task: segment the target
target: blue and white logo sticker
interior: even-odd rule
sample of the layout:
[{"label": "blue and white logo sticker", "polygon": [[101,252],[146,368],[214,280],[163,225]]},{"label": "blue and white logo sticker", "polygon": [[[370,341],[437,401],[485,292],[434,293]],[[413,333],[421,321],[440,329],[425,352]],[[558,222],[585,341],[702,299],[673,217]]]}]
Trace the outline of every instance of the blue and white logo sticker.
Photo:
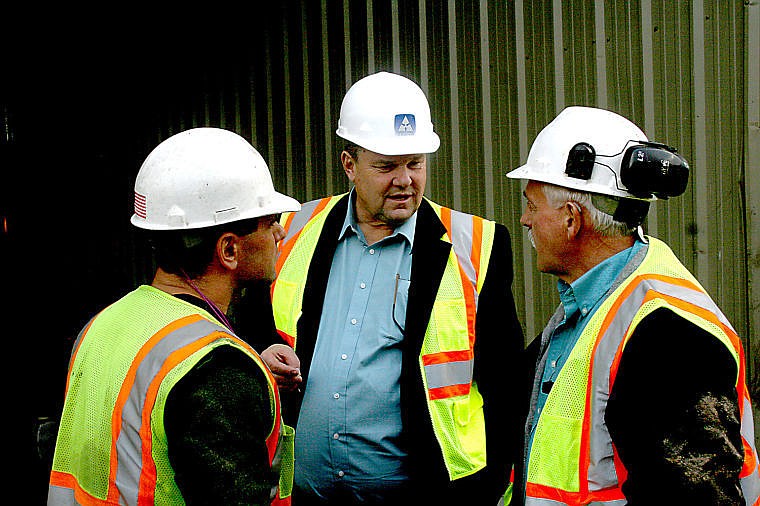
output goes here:
[{"label": "blue and white logo sticker", "polygon": [[412,114],[397,114],[395,117],[395,131],[398,136],[414,135],[416,131],[416,127],[415,116]]}]

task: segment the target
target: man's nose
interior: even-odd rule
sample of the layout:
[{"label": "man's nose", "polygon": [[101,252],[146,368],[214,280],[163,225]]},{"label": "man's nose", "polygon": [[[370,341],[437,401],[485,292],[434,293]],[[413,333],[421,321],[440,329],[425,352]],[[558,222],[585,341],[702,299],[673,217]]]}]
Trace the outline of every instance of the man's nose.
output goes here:
[{"label": "man's nose", "polygon": [[412,179],[411,172],[408,168],[404,167],[399,167],[397,170],[393,181],[396,186],[407,186],[411,185]]}]

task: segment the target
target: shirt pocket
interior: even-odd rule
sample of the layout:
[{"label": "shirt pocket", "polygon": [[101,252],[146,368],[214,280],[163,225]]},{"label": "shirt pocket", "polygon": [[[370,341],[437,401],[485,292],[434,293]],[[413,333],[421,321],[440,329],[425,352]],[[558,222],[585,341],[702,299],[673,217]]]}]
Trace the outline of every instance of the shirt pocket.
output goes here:
[{"label": "shirt pocket", "polygon": [[398,277],[396,281],[395,286],[395,291],[393,301],[391,308],[391,319],[390,326],[386,334],[386,338],[391,341],[398,342],[404,339],[405,328],[410,280]]}]

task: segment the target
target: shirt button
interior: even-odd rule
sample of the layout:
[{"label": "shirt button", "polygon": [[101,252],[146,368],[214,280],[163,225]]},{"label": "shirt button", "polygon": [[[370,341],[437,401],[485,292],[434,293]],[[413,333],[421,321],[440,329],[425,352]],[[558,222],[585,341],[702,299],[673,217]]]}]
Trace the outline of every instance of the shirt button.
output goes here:
[{"label": "shirt button", "polygon": [[355,319],[351,319],[351,324],[355,325],[357,324],[357,320],[354,318]]},{"label": "shirt button", "polygon": [[556,360],[552,360],[551,363],[551,367],[555,368],[557,364]]},{"label": "shirt button", "polygon": [[374,249],[370,249],[369,252],[372,255],[374,255],[375,251]]},{"label": "shirt button", "polygon": [[340,394],[338,393],[334,393],[333,396],[335,399],[339,399],[340,398]]},{"label": "shirt button", "polygon": [[366,284],[362,282],[361,284],[360,282],[360,288],[362,289],[366,288]]},{"label": "shirt button", "polygon": [[333,439],[337,440],[339,439],[339,435],[340,434],[336,433],[334,434],[333,435]]},{"label": "shirt button", "polygon": [[588,311],[589,310],[585,307],[584,307],[581,309],[581,313],[584,315],[586,315]]},{"label": "shirt button", "polygon": [[342,354],[341,357],[342,360],[346,360],[347,358],[347,354]]},{"label": "shirt button", "polygon": [[339,477],[343,477],[345,473],[343,472],[345,471],[340,470],[342,471],[340,471],[337,473]]}]

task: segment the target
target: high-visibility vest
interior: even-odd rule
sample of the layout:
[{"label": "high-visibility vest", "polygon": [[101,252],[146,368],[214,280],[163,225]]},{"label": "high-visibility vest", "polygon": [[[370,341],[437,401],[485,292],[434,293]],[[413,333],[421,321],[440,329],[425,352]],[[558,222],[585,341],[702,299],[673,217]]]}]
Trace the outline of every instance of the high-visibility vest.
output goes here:
[{"label": "high-visibility vest", "polygon": [[[427,403],[435,435],[441,448],[450,479],[454,480],[474,473],[486,466],[486,444],[482,397],[473,381],[473,354],[478,296],[484,282],[494,239],[495,223],[482,218],[442,207],[428,200],[447,231],[441,239],[452,244],[423,341],[419,362],[427,395]],[[280,334],[295,350],[297,343],[297,325],[301,312],[305,284],[311,260],[328,214],[339,200],[348,197],[344,194],[305,203],[300,212],[283,214],[282,221],[287,236],[281,243],[276,268],[278,274],[271,291],[275,324]]]},{"label": "high-visibility vest", "polygon": [[167,439],[163,424],[163,415],[167,397],[178,381],[212,350],[220,346],[232,346],[246,353],[267,376],[273,424],[266,443],[271,464],[280,474],[280,486],[272,492],[273,504],[288,504],[292,484],[293,430],[281,423],[279,396],[274,378],[256,352],[219,323],[208,313],[189,303],[150,286],[141,286],[101,312],[82,330],[75,343],[69,366],[65,402],[61,419],[50,480],[48,505],[118,505],[185,504],[175,481],[167,450]]},{"label": "high-visibility vest", "polygon": [[526,506],[566,504],[573,505],[622,505],[626,503],[620,487],[628,474],[615,450],[604,420],[607,403],[625,346],[641,320],[659,308],[667,308],[708,332],[725,345],[737,363],[736,389],[739,402],[744,453],[744,464],[740,474],[741,486],[748,504],[757,504],[760,493],[760,484],[751,405],[745,381],[745,360],[741,341],[727,319],[696,279],[678,260],[668,246],[654,238],[650,238],[650,245],[642,262],[602,304],[587,324],[557,377],[538,420],[527,465]]}]

